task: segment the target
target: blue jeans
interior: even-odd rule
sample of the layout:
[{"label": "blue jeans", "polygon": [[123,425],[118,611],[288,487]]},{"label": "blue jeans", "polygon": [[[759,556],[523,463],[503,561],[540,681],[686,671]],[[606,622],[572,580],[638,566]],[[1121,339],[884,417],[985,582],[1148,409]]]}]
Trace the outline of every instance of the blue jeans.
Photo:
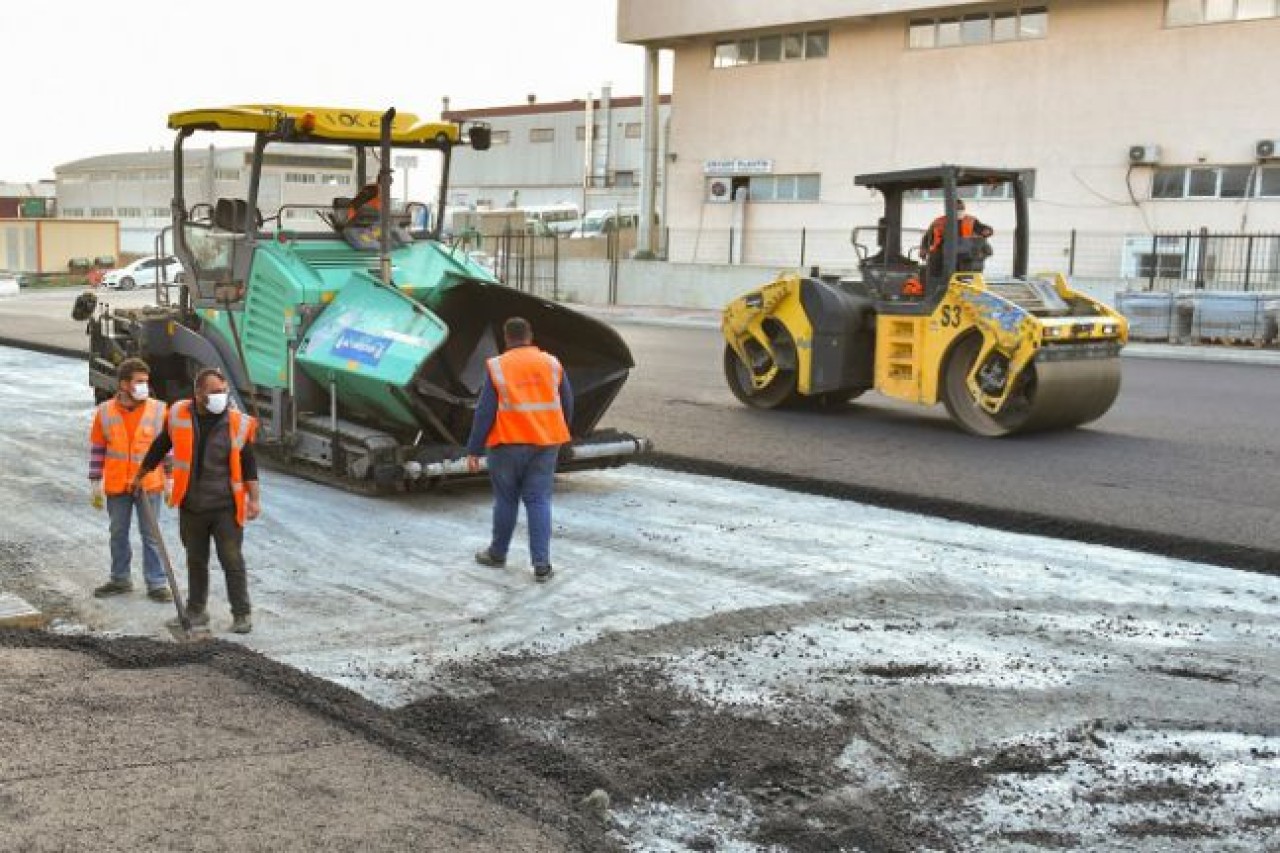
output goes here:
[{"label": "blue jeans", "polygon": [[[130,581],[132,550],[130,540],[131,518],[136,515],[143,543],[143,573],[148,590],[167,586],[167,579],[161,560],[158,541],[144,523],[141,508],[132,493],[120,495],[108,495],[106,501],[110,527],[111,580]],[[145,495],[158,522],[162,496],[160,492]]]},{"label": "blue jeans", "polygon": [[535,567],[550,565],[551,512],[552,490],[559,446],[545,447],[525,444],[491,446],[487,451],[487,462],[494,493],[494,507],[492,537],[489,554],[498,559],[506,558],[518,516],[520,501],[524,503],[529,533],[530,554]]}]

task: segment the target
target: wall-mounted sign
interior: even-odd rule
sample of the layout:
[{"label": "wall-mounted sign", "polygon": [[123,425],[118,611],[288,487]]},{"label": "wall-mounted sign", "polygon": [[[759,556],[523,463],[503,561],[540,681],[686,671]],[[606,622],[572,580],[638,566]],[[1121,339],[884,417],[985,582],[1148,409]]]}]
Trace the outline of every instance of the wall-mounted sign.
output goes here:
[{"label": "wall-mounted sign", "polygon": [[768,174],[773,172],[774,164],[771,159],[730,158],[732,159],[709,159],[704,161],[704,175],[751,175]]}]

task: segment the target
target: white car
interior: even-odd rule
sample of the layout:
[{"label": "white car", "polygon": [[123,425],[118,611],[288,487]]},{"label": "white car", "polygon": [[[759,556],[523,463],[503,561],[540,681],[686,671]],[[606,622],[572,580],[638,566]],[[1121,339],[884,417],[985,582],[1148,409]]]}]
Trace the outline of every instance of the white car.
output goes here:
[{"label": "white car", "polygon": [[131,263],[124,267],[107,271],[102,278],[102,286],[123,290],[131,290],[139,286],[152,287],[162,280],[168,283],[179,283],[185,279],[185,272],[179,260],[172,256],[158,259],[153,256],[147,256]]}]

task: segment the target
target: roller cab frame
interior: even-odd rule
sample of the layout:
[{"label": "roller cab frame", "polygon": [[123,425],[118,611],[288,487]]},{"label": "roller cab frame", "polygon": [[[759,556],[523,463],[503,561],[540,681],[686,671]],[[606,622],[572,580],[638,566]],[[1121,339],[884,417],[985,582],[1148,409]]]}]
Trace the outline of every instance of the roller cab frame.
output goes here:
[{"label": "roller cab frame", "polygon": [[[1020,171],[948,165],[858,176],[854,183],[878,192],[884,205],[876,225],[855,227],[851,238],[860,261],[858,279],[789,273],[729,303],[723,311],[724,369],[728,386],[743,403],[760,408],[839,405],[871,390],[922,406],[943,403],[953,421],[970,433],[993,437],[1034,430],[1069,428],[1095,420],[1110,408],[1120,388],[1120,351],[1128,337],[1127,321],[1107,305],[1071,289],[1061,273],[1027,274],[1029,229],[1026,192]],[[1010,276],[988,276],[982,271],[991,249],[984,236],[960,237],[956,203],[967,188],[1009,186],[1015,215]],[[904,200],[923,191],[941,200],[946,217],[941,248],[922,259],[924,228],[904,225]]]},{"label": "roller cab frame", "polygon": [[[609,326],[550,301],[505,286],[441,233],[451,159],[456,148],[488,149],[491,131],[486,124],[425,121],[404,112],[281,105],[248,105],[178,112],[168,117],[175,139],[171,239],[186,276],[176,287],[157,285],[157,305],[141,309],[78,306],[91,338],[90,382],[99,400],[115,392],[115,366],[128,355],[148,360],[156,396],[169,401],[189,396],[193,377],[200,367],[220,367],[231,386],[234,404],[260,418],[259,446],[268,456],[306,476],[363,491],[384,491],[427,486],[452,477],[467,477],[465,446],[489,358],[501,353],[503,321],[515,315],[530,320],[539,346],[560,358],[576,394],[570,443],[561,450],[561,471],[617,465],[648,448],[648,441],[597,426],[635,364],[626,345]],[[326,204],[282,206],[265,220],[259,211],[266,165],[287,166],[298,145],[328,147],[347,169],[354,155],[356,187],[335,186],[341,196]],[[247,194],[189,206],[185,147],[194,135],[235,133],[251,137]],[[414,232],[414,203],[393,211],[391,154],[400,149],[436,152],[440,160],[440,185],[431,228]]]}]

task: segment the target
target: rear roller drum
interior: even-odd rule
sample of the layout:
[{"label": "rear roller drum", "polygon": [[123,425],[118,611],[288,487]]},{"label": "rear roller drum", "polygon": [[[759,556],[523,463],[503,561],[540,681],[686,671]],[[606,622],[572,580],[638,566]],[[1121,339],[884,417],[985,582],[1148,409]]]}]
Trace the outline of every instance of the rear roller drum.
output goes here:
[{"label": "rear roller drum", "polygon": [[[756,362],[750,367],[743,363],[735,351],[726,344],[723,361],[726,380],[735,397],[744,404],[757,408],[770,409],[793,405],[801,399],[797,391],[797,379],[795,349],[793,341],[785,329],[774,329],[771,341],[775,354],[772,358],[769,353],[753,341],[747,343],[748,352]],[[769,383],[761,388],[756,388],[752,379],[753,368],[758,372],[764,372],[776,365],[777,369]]]}]

